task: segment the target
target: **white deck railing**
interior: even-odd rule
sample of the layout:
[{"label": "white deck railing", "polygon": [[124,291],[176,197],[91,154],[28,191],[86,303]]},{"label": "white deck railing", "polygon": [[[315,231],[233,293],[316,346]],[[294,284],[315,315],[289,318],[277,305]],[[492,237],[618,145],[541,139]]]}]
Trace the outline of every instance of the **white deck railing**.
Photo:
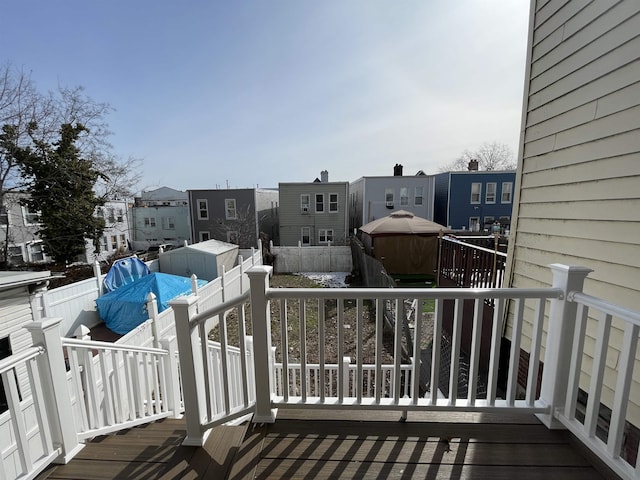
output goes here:
[{"label": "white deck railing", "polygon": [[63,339],[62,343],[69,366],[68,376],[71,382],[76,428],[80,440],[106,434],[170,416],[175,416],[180,413],[181,403],[177,372],[177,359],[168,350],[120,345],[112,343]]},{"label": "white deck railing", "polygon": [[[640,314],[581,293],[588,269],[553,264],[553,286],[547,289],[275,289],[269,287],[270,267],[257,266],[247,271],[252,291],[208,309],[201,309],[196,294],[173,301],[177,339],[162,339],[158,349],[60,339],[60,319],[44,319],[29,325],[34,347],[0,362],[0,370],[10,409],[0,415],[0,478],[33,478],[48,462],[68,462],[81,448],[83,439],[165,416],[178,414],[184,404],[187,427],[186,445],[202,445],[210,427],[253,413],[253,422],[274,422],[279,409],[358,409],[408,411],[505,411],[537,414],[549,428],[568,428],[623,478],[639,478],[640,469],[620,457],[640,330]],[[597,428],[611,324],[624,330],[608,432]],[[483,310],[486,298],[495,302],[485,395],[478,387]],[[498,388],[498,362],[506,308],[510,308],[510,353],[504,390]],[[589,385],[580,384],[587,320],[596,318],[597,327]],[[472,331],[467,392],[463,395],[458,389],[462,328]],[[383,357],[382,302],[396,303],[390,362]],[[364,329],[367,310],[374,325],[374,361],[364,363]],[[526,334],[530,353],[527,379],[523,388],[518,383],[520,345]],[[452,302],[451,355],[443,355],[443,323],[446,302]],[[405,299],[412,299],[418,306],[411,315],[413,349],[407,348],[403,325],[406,319]],[[29,392],[20,392],[13,371],[25,368],[30,382]],[[584,420],[575,412],[580,387],[588,396]],[[435,300],[435,314],[432,320],[421,314],[424,303]],[[347,358],[346,330],[353,331],[354,354]],[[312,342],[327,347],[318,349],[318,361],[309,361]],[[448,392],[438,391],[442,371],[448,378]],[[432,338],[429,358],[423,355],[425,334]],[[209,340],[209,323],[218,324],[216,342]],[[538,393],[538,365],[544,350],[544,368]],[[271,319],[271,303],[280,305],[280,317]],[[473,313],[466,324],[463,306],[473,304]],[[251,322],[244,316],[251,301]],[[312,333],[309,319],[316,321],[317,329]],[[525,321],[524,311],[534,312]],[[330,325],[336,335],[327,335]]]}]

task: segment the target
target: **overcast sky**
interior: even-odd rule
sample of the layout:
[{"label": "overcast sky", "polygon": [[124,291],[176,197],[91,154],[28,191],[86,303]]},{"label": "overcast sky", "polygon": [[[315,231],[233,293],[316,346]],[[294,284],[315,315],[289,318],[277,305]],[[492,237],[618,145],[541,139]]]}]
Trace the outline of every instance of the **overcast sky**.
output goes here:
[{"label": "overcast sky", "polygon": [[529,2],[525,0],[224,0],[88,0],[15,0],[3,4],[0,37],[3,60],[30,72],[40,91],[81,84],[93,99],[110,103],[116,110],[108,118],[116,154],[144,159],[142,188],[149,189],[165,186],[184,190],[223,187],[277,187],[278,182],[312,181],[326,168],[330,181],[352,181],[362,176],[392,175],[395,163],[404,164],[404,174],[433,173],[468,149],[473,150],[485,141],[506,143],[517,153],[522,100]]}]

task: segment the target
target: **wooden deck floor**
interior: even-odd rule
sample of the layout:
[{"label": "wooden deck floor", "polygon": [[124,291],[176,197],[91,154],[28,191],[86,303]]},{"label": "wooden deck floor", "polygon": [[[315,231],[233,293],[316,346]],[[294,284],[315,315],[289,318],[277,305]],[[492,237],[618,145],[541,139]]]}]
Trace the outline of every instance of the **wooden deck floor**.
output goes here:
[{"label": "wooden deck floor", "polygon": [[617,478],[588,456],[566,431],[549,431],[532,416],[458,413],[452,414],[410,414],[407,422],[398,422],[399,414],[364,412],[320,412],[312,416],[308,412],[280,411],[276,424],[262,425],[223,426],[214,429],[203,448],[180,446],[185,433],[184,421],[169,419],[116,434],[98,438],[91,442],[67,465],[52,466],[37,478],[42,479],[177,479],[201,478],[222,479],[367,479],[371,478],[424,479],[586,479]]}]

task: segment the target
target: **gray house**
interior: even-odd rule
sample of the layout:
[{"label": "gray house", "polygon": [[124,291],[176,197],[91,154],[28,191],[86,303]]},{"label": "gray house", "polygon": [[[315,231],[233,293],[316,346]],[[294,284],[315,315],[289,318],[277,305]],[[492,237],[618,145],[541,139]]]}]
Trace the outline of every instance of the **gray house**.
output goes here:
[{"label": "gray house", "polygon": [[36,232],[40,229],[40,216],[38,212],[33,212],[25,205],[21,205],[21,201],[29,198],[29,194],[20,192],[4,193],[2,211],[0,215],[0,234],[1,256],[7,264],[16,265],[27,263],[45,263],[52,260],[44,250],[42,241]]},{"label": "gray house", "polygon": [[279,194],[277,190],[271,189],[248,188],[246,189],[188,190],[191,224],[191,233],[194,243],[214,239],[236,244],[241,248],[257,247],[260,233],[264,233],[277,244]]},{"label": "gray house", "polygon": [[432,221],[434,217],[434,201],[435,177],[426,175],[421,171],[414,176],[403,176],[403,166],[398,164],[394,168],[394,176],[362,177],[350,184],[349,191],[349,227],[351,231],[374,220],[385,217],[398,210],[408,211],[419,217]]},{"label": "gray house", "polygon": [[322,171],[321,178],[312,182],[290,183],[279,183],[281,203],[280,216],[280,246],[294,246],[300,244],[310,246],[326,245],[330,243],[336,245],[345,245],[349,234],[348,227],[348,200],[349,182],[328,182],[328,171]]},{"label": "gray house", "polygon": [[142,192],[140,196],[134,198],[135,202],[131,212],[132,231],[133,235],[132,246],[134,250],[141,250],[153,246],[163,244],[181,245],[190,240],[190,229],[188,199],[187,192],[176,190],[166,187],[162,187],[155,190]]}]

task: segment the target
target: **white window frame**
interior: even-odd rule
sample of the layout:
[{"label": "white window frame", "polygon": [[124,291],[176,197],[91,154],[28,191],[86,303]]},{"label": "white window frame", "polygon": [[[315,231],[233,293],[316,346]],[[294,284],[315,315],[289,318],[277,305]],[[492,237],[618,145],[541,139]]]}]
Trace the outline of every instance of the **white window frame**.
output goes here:
[{"label": "white window frame", "polygon": [[485,197],[485,203],[488,204],[496,204],[497,184],[496,182],[487,182],[486,186]]},{"label": "white window frame", "polygon": [[[22,211],[23,219],[25,226],[34,225],[40,225],[41,223],[40,219],[41,219],[41,211],[33,212],[30,211],[28,205],[22,205],[21,207]],[[38,220],[34,222],[30,221],[34,219]]]},{"label": "white window frame", "polygon": [[[513,193],[513,182],[502,182],[501,199],[501,203],[508,204],[512,203]],[[505,194],[507,197],[507,199],[505,199]]]},{"label": "white window frame", "polygon": [[401,187],[400,190],[400,205],[403,206],[408,206],[409,204],[408,187]]},{"label": "white window frame", "polygon": [[[473,204],[479,204],[481,203],[482,195],[482,183],[480,182],[475,182],[471,183],[471,190],[470,203]],[[476,190],[478,191],[473,191]]]},{"label": "white window frame", "polygon": [[163,229],[170,230],[175,230],[175,217],[162,217]]},{"label": "white window frame", "polygon": [[[301,227],[301,245],[311,245],[311,227]],[[308,240],[306,243],[304,240],[306,235]]]},{"label": "white window frame", "polygon": [[28,257],[30,262],[44,262],[46,259],[46,257],[42,242],[36,242],[27,245],[28,253]]},{"label": "white window frame", "polygon": [[310,210],[310,194],[306,193],[308,194],[301,194],[300,197],[300,205],[301,213],[304,214],[308,214]]},{"label": "white window frame", "polygon": [[[315,193],[314,196],[315,212],[318,213],[324,213],[325,211],[325,194],[323,193]],[[319,204],[318,199],[322,199],[320,203]],[[318,209],[319,205],[321,206],[321,209]]]},{"label": "white window frame", "polygon": [[107,236],[103,236],[101,240],[101,247],[102,251],[107,251],[109,250],[108,245],[108,240]]},{"label": "white window frame", "polygon": [[[478,216],[474,216],[476,217],[469,217],[469,230],[472,231],[478,231],[480,227],[480,217]],[[475,226],[473,225],[477,225],[477,229],[473,227]]]},{"label": "white window frame", "polygon": [[319,229],[318,232],[318,243],[320,244],[324,244],[333,243],[334,241],[334,230],[332,229]]},{"label": "white window frame", "polygon": [[201,242],[206,241],[211,239],[211,236],[209,231],[199,231],[198,233],[199,241]]},{"label": "white window frame", "polygon": [[336,193],[330,193],[329,196],[329,212],[332,213],[337,213],[339,210],[339,195]]},{"label": "white window frame", "polygon": [[225,219],[228,220],[236,220],[237,216],[236,199],[232,198],[228,198],[230,199],[225,199]]},{"label": "white window frame", "polygon": [[424,201],[423,192],[424,192],[423,187],[419,186],[415,187],[414,194],[414,205],[417,206],[422,206]]},{"label": "white window frame", "polygon": [[199,199],[196,201],[197,211],[197,216],[198,220],[207,220],[209,219],[208,210],[208,200],[206,199]]},{"label": "white window frame", "polygon": [[144,217],[144,227],[147,228],[155,228],[156,226],[156,218],[154,217]]},{"label": "white window frame", "polygon": [[394,189],[392,188],[385,188],[385,205],[390,208],[393,208],[394,204]]},{"label": "white window frame", "polygon": [[[226,232],[227,242],[230,243],[234,244],[239,245],[239,232],[235,230],[230,230]],[[235,236],[235,240],[234,242],[234,238]]]},{"label": "white window frame", "polygon": [[117,217],[116,219],[118,223],[122,223],[124,219],[124,214],[123,209],[119,208],[117,213]]},{"label": "white window frame", "polygon": [[112,235],[110,236],[111,244],[110,242],[111,250],[118,250],[118,240],[117,235]]}]

